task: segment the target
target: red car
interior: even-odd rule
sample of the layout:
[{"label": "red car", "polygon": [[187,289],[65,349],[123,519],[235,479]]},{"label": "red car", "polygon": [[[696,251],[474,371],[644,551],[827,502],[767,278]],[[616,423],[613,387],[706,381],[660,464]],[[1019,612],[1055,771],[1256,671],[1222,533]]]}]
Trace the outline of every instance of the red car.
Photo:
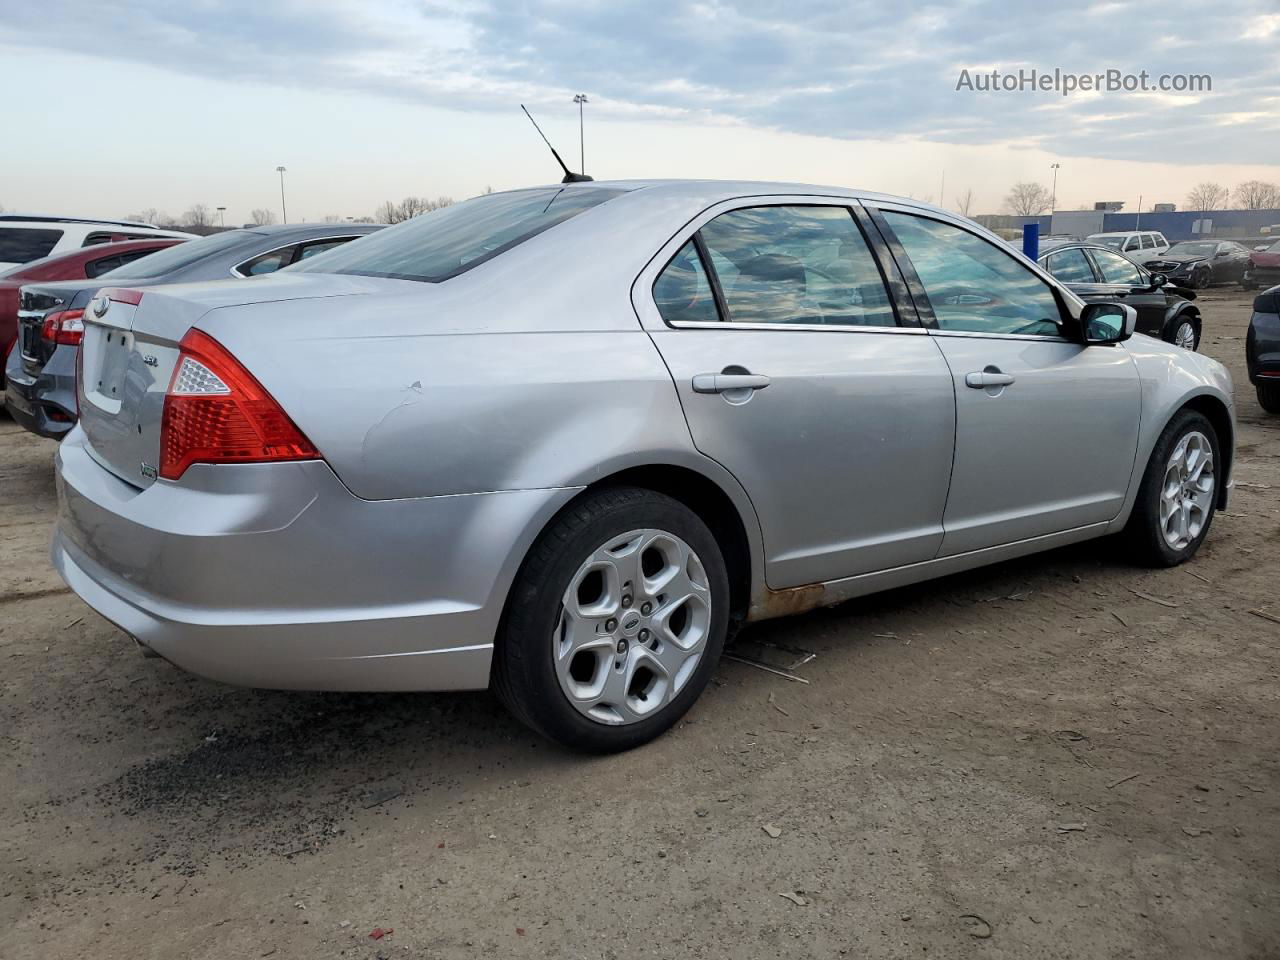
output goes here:
[{"label": "red car", "polygon": [[1250,254],[1250,261],[1241,285],[1246,289],[1266,288],[1280,282],[1280,239],[1263,250],[1256,250]]},{"label": "red car", "polygon": [[[67,253],[46,257],[11,268],[9,272],[0,272],[0,360],[7,358],[16,338],[20,286],[26,283],[40,281],[93,279],[109,271],[154,252],[184,241],[172,237],[102,243],[80,248]],[[4,386],[4,370],[0,366],[0,391]]]}]

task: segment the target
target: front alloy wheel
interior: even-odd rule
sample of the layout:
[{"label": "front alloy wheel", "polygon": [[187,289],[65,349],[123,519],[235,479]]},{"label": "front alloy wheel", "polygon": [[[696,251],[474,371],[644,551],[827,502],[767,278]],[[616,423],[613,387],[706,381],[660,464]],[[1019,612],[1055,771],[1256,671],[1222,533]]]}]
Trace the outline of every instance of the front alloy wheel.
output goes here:
[{"label": "front alloy wheel", "polygon": [[1198,411],[1184,409],[1173,417],[1158,439],[1150,456],[1124,533],[1138,561],[1153,566],[1174,566],[1193,556],[1207,535],[1214,515],[1218,492],[1218,437],[1211,422]]},{"label": "front alloy wheel", "polygon": [[1182,550],[1197,539],[1209,520],[1215,492],[1214,462],[1212,445],[1203,433],[1193,430],[1182,435],[1166,463],[1164,482],[1161,489],[1159,510],[1162,535],[1171,549]]},{"label": "front alloy wheel", "polygon": [[1194,352],[1197,347],[1197,340],[1195,324],[1191,320],[1184,319],[1179,321],[1174,333],[1173,341],[1175,345]]}]

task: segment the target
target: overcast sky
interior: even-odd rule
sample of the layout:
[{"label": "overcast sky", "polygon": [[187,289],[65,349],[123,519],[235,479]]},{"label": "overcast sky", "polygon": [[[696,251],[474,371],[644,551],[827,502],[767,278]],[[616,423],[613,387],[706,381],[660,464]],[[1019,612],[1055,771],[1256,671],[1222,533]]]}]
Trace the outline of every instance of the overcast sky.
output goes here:
[{"label": "overcast sky", "polygon": [[[1011,183],[1029,178],[1050,185],[1050,163],[1059,162],[1059,209],[1108,200],[1181,203],[1199,180],[1280,179],[1280,7],[1275,0],[1023,3],[970,0],[937,5],[869,0],[758,2],[620,2],[464,3],[400,0],[278,2],[191,0],[43,0],[8,5],[0,22],[0,88],[8,92],[0,157],[0,203],[11,210],[118,217],[151,206],[177,215],[195,202],[226,206],[228,223],[244,221],[253,207],[280,208],[276,165],[285,165],[290,219],[361,214],[407,194],[455,197],[557,179],[554,165],[517,106],[526,102],[573,167],[579,154],[575,92],[587,93],[587,172],[604,177],[745,177],[852,185],[953,203],[958,193],[974,190],[974,212],[997,212]],[[960,74],[1019,69],[1209,74],[1211,93],[957,92]]]}]

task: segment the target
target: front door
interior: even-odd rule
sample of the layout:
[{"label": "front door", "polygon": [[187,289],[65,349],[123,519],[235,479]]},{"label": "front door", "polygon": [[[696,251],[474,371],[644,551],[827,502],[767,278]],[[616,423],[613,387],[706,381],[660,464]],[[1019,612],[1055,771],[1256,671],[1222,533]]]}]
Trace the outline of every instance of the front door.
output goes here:
[{"label": "front door", "polygon": [[1109,250],[1091,248],[1090,253],[1094,259],[1101,277],[1101,283],[1089,291],[1073,287],[1073,291],[1088,301],[1125,303],[1134,308],[1138,316],[1137,331],[1158,338],[1164,338],[1166,317],[1168,310],[1168,297],[1163,288],[1150,289],[1150,275],[1126,258]]},{"label": "front door", "polygon": [[637,283],[633,300],[672,374],[697,448],[730,470],[750,496],[762,528],[768,585],[778,589],[930,560],[939,549],[954,435],[954,406],[950,374],[936,343],[920,326],[901,323],[867,239],[847,206],[810,200],[768,203],[707,216],[695,236],[686,236],[673,258]]},{"label": "front door", "polygon": [[940,555],[948,556],[1109,521],[1118,515],[1125,498],[1136,452],[1140,410],[1139,379],[1124,345],[1083,347],[1050,284],[1013,252],[959,226],[903,209],[885,208],[882,220],[906,256],[903,267],[917,304],[949,366],[953,378],[956,413],[956,442],[951,484],[943,519],[945,534]]}]

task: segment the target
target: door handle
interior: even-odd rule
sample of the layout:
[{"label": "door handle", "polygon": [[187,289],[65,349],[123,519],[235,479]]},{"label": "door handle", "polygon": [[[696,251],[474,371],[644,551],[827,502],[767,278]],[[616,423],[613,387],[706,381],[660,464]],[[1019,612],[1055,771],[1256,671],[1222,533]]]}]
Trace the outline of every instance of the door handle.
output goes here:
[{"label": "door handle", "polygon": [[982,389],[992,387],[1003,387],[1015,383],[1015,377],[1011,375],[989,369],[981,372],[971,372],[965,375],[965,386],[976,389]]},{"label": "door handle", "polygon": [[734,390],[758,390],[770,386],[770,378],[763,375],[747,374],[705,373],[693,376],[692,386],[695,393],[713,394]]}]

